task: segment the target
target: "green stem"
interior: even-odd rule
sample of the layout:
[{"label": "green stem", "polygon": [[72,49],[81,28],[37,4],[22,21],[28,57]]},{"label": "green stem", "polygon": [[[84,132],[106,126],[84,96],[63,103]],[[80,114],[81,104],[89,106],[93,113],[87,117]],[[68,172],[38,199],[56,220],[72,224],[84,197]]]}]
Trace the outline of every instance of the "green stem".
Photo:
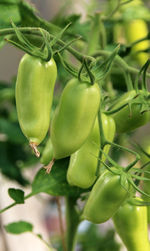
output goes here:
[{"label": "green stem", "polygon": [[107,115],[111,115],[118,112],[119,111],[128,105],[128,103],[125,103],[125,104],[113,110],[110,110],[103,112]]},{"label": "green stem", "polygon": [[[110,56],[111,52],[110,51],[100,50],[93,55],[93,58],[92,56],[85,55],[80,53],[76,50],[70,46],[66,48],[70,53],[76,57],[76,59],[80,61],[81,62],[83,62],[83,59],[88,59],[86,60],[92,61],[96,59],[94,57],[101,56]],[[123,68],[131,73],[138,74],[139,70],[135,68],[130,66],[118,55],[117,55],[114,60],[118,66],[124,67]],[[41,30],[41,28],[29,27],[25,28],[21,27],[17,27],[19,28],[17,29],[25,34],[29,34],[34,35],[41,37],[42,37]],[[7,28],[5,29],[0,29],[0,36],[4,36],[8,35],[15,34],[14,28]],[[57,44],[61,46],[65,46],[67,44],[60,39],[57,42]],[[50,33],[51,38],[54,38],[55,36],[51,34]],[[145,75],[148,77],[150,77],[150,74],[148,73]],[[46,32],[46,30],[43,31]]]},{"label": "green stem", "polygon": [[124,147],[115,143],[107,141],[106,144],[113,145],[116,147],[122,149],[120,150],[124,150],[134,155],[135,155],[136,159],[125,168],[125,172],[128,172],[140,159],[140,155],[134,151],[126,147]]},{"label": "green stem", "polygon": [[129,72],[124,71],[124,75],[127,87],[127,90],[128,92],[134,89],[133,86],[133,85],[130,74],[129,73]]},{"label": "green stem", "polygon": [[115,97],[116,93],[117,92],[113,89],[113,85],[110,79],[110,77],[106,77],[106,81],[107,85],[106,84],[106,89],[108,93],[110,98],[111,98]]},{"label": "green stem", "polygon": [[76,210],[75,207],[76,203],[76,199],[72,197],[66,197],[66,222],[67,228],[66,237],[67,251],[74,251],[75,245],[76,236],[77,228],[80,222],[79,214]]},{"label": "green stem", "polygon": [[[0,210],[0,214],[13,207],[13,206],[15,206],[15,205],[19,205],[18,203],[15,202],[9,205],[10,205]],[[27,196],[24,197],[25,200],[33,196],[33,195],[32,193],[28,194]],[[21,204],[20,205],[21,205]]]},{"label": "green stem", "polygon": [[100,17],[100,28],[99,26],[100,32],[100,43],[102,51],[106,46],[107,44],[107,39],[106,30],[104,24],[104,23],[101,16]]},{"label": "green stem", "polygon": [[[139,73],[139,69],[137,69],[128,65],[119,55],[116,55],[114,59],[114,62],[120,67],[121,67],[127,71],[134,74],[138,74]],[[97,51],[94,55],[92,55],[93,57],[106,56],[106,57],[111,56],[109,55],[113,52],[102,50]],[[150,74],[148,73],[145,75],[148,77],[150,77]]]},{"label": "green stem", "polygon": [[91,24],[90,30],[88,42],[87,53],[89,55],[91,55],[96,52],[99,47],[100,29],[100,14],[101,16],[100,12],[96,12],[92,20],[91,19],[92,26]]},{"label": "green stem", "polygon": [[[22,28],[24,27],[17,27],[19,31],[24,33],[25,34],[29,34],[38,36],[42,37],[41,30],[45,31],[43,32],[48,32],[45,30],[40,28],[30,27]],[[85,55],[82,54],[77,51],[70,46],[65,49],[67,50],[73,55],[81,62],[82,62],[84,58],[88,60],[93,61],[94,59],[93,57]],[[14,28],[7,28],[5,29],[0,29],[0,36],[4,36],[8,35],[15,34]],[[57,44],[61,46],[65,46],[67,44],[64,42],[60,39],[58,39]],[[55,36],[51,34],[50,35],[51,38],[55,38]]]},{"label": "green stem", "polygon": [[41,240],[47,247],[50,251],[55,251],[57,250],[53,248],[51,244],[50,242],[50,244],[45,241],[41,236],[42,235],[37,234],[33,232],[32,233],[32,234]]},{"label": "green stem", "polygon": [[[113,15],[117,12],[120,7],[121,3],[120,5],[121,0],[118,0],[116,5],[111,13],[105,18],[110,19],[111,19]],[[113,3],[109,3],[111,4],[111,8],[114,4],[114,0],[110,2],[112,2]]]},{"label": "green stem", "polygon": [[102,153],[101,149],[103,149],[106,144],[106,139],[105,139],[103,127],[102,122],[101,112],[101,108],[99,108],[98,115],[99,130],[100,138],[100,148],[98,158],[98,160],[96,172],[96,176],[98,177],[100,172],[100,166],[102,157]]}]

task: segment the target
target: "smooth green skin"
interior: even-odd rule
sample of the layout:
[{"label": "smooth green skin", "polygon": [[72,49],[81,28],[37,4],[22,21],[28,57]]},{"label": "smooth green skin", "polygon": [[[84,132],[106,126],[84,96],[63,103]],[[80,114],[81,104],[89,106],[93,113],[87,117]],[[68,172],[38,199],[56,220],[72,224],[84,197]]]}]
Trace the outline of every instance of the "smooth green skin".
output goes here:
[{"label": "smooth green skin", "polygon": [[[142,183],[142,189],[145,193],[150,194],[150,181],[143,180]],[[142,164],[143,165],[150,161],[150,158],[146,156],[146,155],[140,152],[141,159],[140,160]],[[149,155],[150,153],[150,143],[149,145],[150,139],[147,138],[146,142],[144,143],[143,148]],[[148,219],[148,223],[150,223],[150,206],[148,206],[147,209]],[[142,195],[142,197],[144,200],[145,201],[150,202],[150,198],[148,196]],[[148,165],[144,168],[144,171],[146,171],[150,172],[150,164]],[[149,178],[150,180],[150,173],[145,172],[144,175],[145,178]]]},{"label": "smooth green skin", "polygon": [[127,190],[129,189],[129,185],[127,179],[124,185],[126,189],[122,187],[120,179],[120,175],[116,175],[111,172],[107,170],[99,177],[94,186],[85,205],[83,213],[82,218],[97,224],[105,222],[111,218],[116,212],[120,206],[124,201],[127,198],[128,194]]},{"label": "smooth green skin", "polygon": [[[148,234],[147,213],[147,208],[144,206],[138,206],[132,205],[128,203],[124,203],[126,204],[122,205],[113,217],[113,221],[117,232],[125,245],[128,251],[150,251],[150,247],[148,238]],[[140,201],[142,201],[142,199],[138,198]]]},{"label": "smooth green skin", "polygon": [[[116,131],[116,127],[114,119],[110,116],[106,116],[104,113],[102,116],[102,124],[104,132],[104,135],[108,141],[113,142],[115,135]],[[111,146],[110,145],[106,145],[103,150],[106,153],[104,154],[108,154]],[[106,156],[102,155],[102,161],[105,162],[106,158]]]},{"label": "smooth green skin", "polygon": [[16,104],[19,123],[22,130],[24,134],[28,139],[30,143],[34,143],[38,146],[45,137],[49,127],[50,119],[50,112],[52,103],[54,86],[56,81],[57,71],[56,65],[54,60],[52,59],[48,62],[43,61],[39,58],[35,57],[25,54],[20,62],[18,72],[16,86]]},{"label": "smooth green skin", "polygon": [[[74,185],[83,188],[87,188],[91,186],[94,182],[96,179],[96,171],[97,167],[98,159],[100,144],[100,135],[99,130],[98,119],[96,119],[93,129],[85,143],[81,146],[81,148],[71,155],[70,161],[67,173],[67,180],[70,185]],[[107,140],[112,141],[113,141],[115,133],[115,125],[114,120],[110,117],[109,117],[104,114],[102,114],[102,123],[104,131],[104,134]],[[104,153],[108,154],[110,147],[110,145],[106,145],[104,149]],[[106,158],[103,154],[103,160],[104,162]]]},{"label": "smooth green skin", "polygon": [[91,131],[94,124],[99,107],[100,101],[100,89],[97,83],[93,84],[94,85],[79,82],[77,79],[72,79],[65,87],[63,91],[61,96],[60,101],[54,113],[51,125],[51,138],[54,150],[54,159],[60,159],[66,157],[70,155],[80,148],[83,143],[85,142]]},{"label": "smooth green skin", "polygon": [[53,146],[51,141],[51,137],[50,139],[49,137],[46,143],[45,147],[42,153],[42,155],[40,159],[40,162],[45,165],[45,166],[49,164],[53,157]]},{"label": "smooth green skin", "polygon": [[81,146],[81,148],[71,155],[70,161],[67,173],[67,180],[70,185],[74,185],[83,188],[87,188],[91,186],[94,182],[96,178],[96,171],[98,159],[99,150],[100,144],[100,140],[99,129],[98,120],[96,119],[93,129],[85,143]]},{"label": "smooth green skin", "polygon": [[[125,44],[129,44],[135,42],[135,41],[140,39],[143,38],[148,35],[149,29],[147,24],[144,20],[144,17],[142,20],[142,12],[141,15],[141,19],[134,19],[124,22],[124,26],[122,28],[125,34],[126,41]],[[133,46],[131,51],[133,54],[134,58],[140,66],[143,66],[149,58],[149,54],[144,52],[140,52],[139,54],[139,51],[148,49],[150,46],[149,40],[145,40]],[[122,6],[120,9],[123,13],[125,10],[126,16],[131,10],[132,7],[132,12],[135,11],[135,13],[138,7],[139,9],[139,6],[143,7],[143,1],[137,0],[133,0],[127,4],[122,5]],[[124,0],[125,3],[126,0]]]},{"label": "smooth green skin", "polygon": [[[145,21],[140,19],[136,19],[125,23],[124,27],[125,29],[125,33],[126,39],[128,43],[132,43],[139,39],[143,38],[148,35],[148,27]],[[132,47],[132,52],[135,53],[139,51],[148,49],[150,45],[148,39],[137,44]],[[139,65],[143,66],[149,58],[149,54],[144,52],[142,52],[134,55],[134,57],[137,61],[139,64]]]},{"label": "smooth green skin", "polygon": [[[139,104],[133,104],[131,107],[131,117],[130,114],[130,110],[128,105],[119,111],[111,115],[114,120],[115,120],[116,128],[117,133],[120,133],[129,132],[135,129],[144,125],[150,121],[150,112],[145,112],[142,114],[140,113],[141,109],[141,105]],[[121,97],[118,100],[117,104],[113,106],[113,110],[116,109],[125,104],[129,101],[133,99],[136,95],[136,91],[134,90],[131,91],[125,94]]]}]

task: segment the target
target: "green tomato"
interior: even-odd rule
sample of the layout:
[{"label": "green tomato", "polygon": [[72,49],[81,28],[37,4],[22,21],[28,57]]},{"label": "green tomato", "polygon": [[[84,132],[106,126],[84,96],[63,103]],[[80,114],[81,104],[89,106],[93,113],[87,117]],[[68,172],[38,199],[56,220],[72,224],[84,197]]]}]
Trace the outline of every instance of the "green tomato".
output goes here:
[{"label": "green tomato", "polygon": [[42,155],[40,159],[40,162],[45,165],[45,166],[49,164],[53,157],[53,146],[51,141],[51,137],[50,139],[49,137],[46,143],[45,147],[42,153]]},{"label": "green tomato", "polygon": [[74,152],[81,147],[81,145],[85,142],[91,131],[93,127],[99,107],[100,101],[100,89],[97,83],[91,84],[79,82],[78,79],[72,79],[65,87],[63,91],[61,96],[60,101],[54,113],[51,125],[51,138],[53,146],[54,154],[54,159],[60,159],[66,157],[70,155]]},{"label": "green tomato", "polygon": [[[148,35],[148,27],[145,21],[140,19],[136,19],[126,23],[125,26],[125,35],[128,43],[132,43],[139,39],[143,38]],[[150,44],[148,40],[146,40],[139,43],[138,43],[132,47],[132,53],[134,53],[134,57],[137,61],[139,64],[139,65],[143,66],[149,58],[149,57],[148,53],[142,52],[137,53],[140,51],[148,49],[150,46]]]},{"label": "green tomato", "polygon": [[51,107],[53,96],[53,92],[57,74],[57,70],[56,65],[54,59],[52,59],[48,62],[43,61],[39,58],[35,57],[25,54],[20,62],[18,72],[16,86],[16,104],[19,123],[22,130],[25,135],[29,141],[30,145],[38,146],[45,137],[49,127],[50,121],[50,115]]},{"label": "green tomato", "polygon": [[[115,174],[107,170],[102,173],[102,174],[98,179],[94,185],[87,201],[85,205],[82,217],[82,219],[85,219],[97,224],[105,222],[111,218],[116,212],[127,197],[129,193],[128,192],[128,191],[130,187],[127,179],[125,179],[124,184],[124,188],[121,184],[121,175],[117,174]],[[117,170],[116,167],[115,170]]]},{"label": "green tomato", "polygon": [[[115,121],[116,126],[116,130],[118,133],[129,132],[135,129],[144,125],[150,121],[150,112],[145,112],[141,114],[141,104],[137,103],[135,103],[131,105],[131,112],[130,110],[128,105],[127,105],[116,113],[112,114],[112,117]],[[123,95],[118,99],[116,104],[114,105],[112,109],[114,110],[128,103],[136,97],[136,95],[137,95],[135,90],[133,90],[128,92]],[[141,94],[138,95],[142,95],[142,91],[141,90]]]},{"label": "green tomato", "polygon": [[[113,221],[116,229],[119,235],[126,247],[128,251],[150,251],[150,247],[148,238],[148,234],[147,213],[147,207],[145,206],[140,206],[132,205],[127,202],[125,204],[121,206],[113,217]],[[135,198],[141,201],[143,200],[139,198]]]},{"label": "green tomato", "polygon": [[[96,171],[97,167],[98,159],[100,144],[100,135],[99,130],[98,119],[96,119],[94,126],[89,136],[86,141],[76,152],[71,155],[69,166],[67,173],[67,178],[68,182],[70,185],[74,185],[83,188],[87,188],[91,186],[94,182],[96,179]],[[115,133],[115,125],[114,121],[111,117],[107,116],[104,114],[102,114],[102,123],[104,131],[104,134],[107,140],[112,141],[113,141]],[[108,154],[110,147],[110,145],[106,145],[104,149],[104,153]],[[102,155],[102,160],[105,161],[106,157],[106,156]]]},{"label": "green tomato", "polygon": [[[142,182],[142,189],[145,193],[150,194],[150,181],[144,180]],[[145,142],[143,142],[142,146],[145,151],[149,154],[150,154],[150,143],[149,145],[150,139],[147,138]],[[143,165],[150,161],[150,158],[143,153],[139,152],[139,153],[141,157],[140,162],[141,160],[142,165]],[[144,177],[150,179],[150,173],[147,172],[150,172],[150,164],[145,167],[144,167],[143,171],[145,171],[144,173]],[[150,223],[150,208],[148,205],[147,209],[148,217],[148,223]],[[144,200],[145,201],[150,202],[150,198],[148,196],[142,195],[142,197]]]},{"label": "green tomato", "polygon": [[[148,11],[146,12],[145,13],[143,1],[137,0],[133,0],[128,3],[121,6],[120,10],[122,14],[122,17],[124,21],[123,29],[124,31],[124,35],[127,43],[130,44],[147,36],[149,31],[147,23],[144,20],[146,15],[147,18]],[[149,54],[146,52],[139,52],[145,50],[146,50],[150,47],[150,43],[147,39],[136,44],[132,47],[131,52],[133,57],[137,62],[140,66],[143,66],[145,62],[149,59]],[[126,0],[123,1],[126,2]]]}]

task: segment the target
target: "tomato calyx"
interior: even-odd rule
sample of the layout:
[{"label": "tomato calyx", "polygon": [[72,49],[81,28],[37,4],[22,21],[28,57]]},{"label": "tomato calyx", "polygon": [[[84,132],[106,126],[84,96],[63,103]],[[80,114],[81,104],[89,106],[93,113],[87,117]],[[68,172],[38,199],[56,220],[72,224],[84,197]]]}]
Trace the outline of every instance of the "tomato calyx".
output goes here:
[{"label": "tomato calyx", "polygon": [[137,96],[136,96],[128,103],[131,114],[130,112],[130,116],[132,116],[132,106],[136,104],[136,105],[140,105],[141,106],[140,109],[140,114],[144,114],[142,113],[150,111],[150,93],[148,92],[142,92],[142,91],[138,93]]},{"label": "tomato calyx", "polygon": [[[119,175],[121,179],[121,185],[126,189],[125,185],[127,180],[130,185],[131,185],[132,189],[131,192],[129,188],[129,191],[128,191],[132,196],[133,194],[133,187],[135,191],[137,191],[142,194],[148,197],[150,197],[150,194],[145,193],[144,191],[140,189],[136,183],[137,180],[150,180],[149,178],[141,177],[141,175],[144,171],[140,169],[136,168],[134,168],[134,165],[138,162],[139,158],[138,154],[137,154],[131,150],[127,148],[122,147],[118,145],[118,147],[119,147],[130,152],[131,153],[136,155],[136,160],[131,163],[126,167],[123,167],[119,165],[114,161],[106,154],[101,150],[106,157],[109,162],[113,167],[114,168],[112,168],[101,160],[100,160],[105,167],[111,172],[116,175]],[[113,143],[111,144],[117,146],[117,144]]]}]

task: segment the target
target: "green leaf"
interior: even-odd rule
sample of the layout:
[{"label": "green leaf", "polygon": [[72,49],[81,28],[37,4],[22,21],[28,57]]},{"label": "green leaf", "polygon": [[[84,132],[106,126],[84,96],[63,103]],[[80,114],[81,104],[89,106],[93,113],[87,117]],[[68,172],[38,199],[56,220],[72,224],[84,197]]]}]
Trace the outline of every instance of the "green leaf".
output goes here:
[{"label": "green leaf", "polygon": [[10,141],[17,144],[24,143],[26,140],[20,129],[18,124],[10,122],[7,120],[3,118],[0,118],[0,132],[6,135],[9,141]]},{"label": "green leaf", "polygon": [[51,34],[56,35],[60,32],[61,29],[57,26],[43,19],[36,15],[37,11],[35,8],[26,1],[22,1],[24,0],[20,1],[19,6],[21,18],[21,26],[34,27],[40,27],[45,29],[51,33]]},{"label": "green leaf", "polygon": [[47,174],[45,170],[45,169],[42,168],[36,175],[32,184],[32,193],[35,194],[43,192],[54,196],[70,196],[77,197],[83,192],[88,191],[75,187],[69,185],[66,179],[66,174],[69,162],[69,160],[67,157],[66,159],[56,160],[54,164],[50,173],[51,174]]},{"label": "green leaf", "polygon": [[23,204],[24,202],[24,191],[23,191],[19,189],[9,188],[8,191],[9,196],[18,204]]},{"label": "green leaf", "polygon": [[20,17],[19,9],[17,3],[15,4],[16,1],[11,2],[5,1],[0,1],[0,27],[3,28],[11,27],[10,20],[13,20],[14,23],[19,24],[21,20],[21,15]]},{"label": "green leaf", "polygon": [[19,0],[1,0],[0,3],[1,4],[17,4],[21,1]]},{"label": "green leaf", "polygon": [[4,226],[6,231],[9,233],[14,234],[20,234],[26,232],[32,232],[33,228],[33,225],[31,223],[24,221],[17,221],[19,222],[14,222]]},{"label": "green leaf", "polygon": [[30,183],[22,176],[21,169],[20,169],[17,164],[18,160],[20,160],[20,159],[24,161],[27,159],[27,154],[23,149],[22,145],[10,144],[10,142],[0,142],[0,171],[6,176],[10,179],[15,180],[20,184],[24,186]]}]

